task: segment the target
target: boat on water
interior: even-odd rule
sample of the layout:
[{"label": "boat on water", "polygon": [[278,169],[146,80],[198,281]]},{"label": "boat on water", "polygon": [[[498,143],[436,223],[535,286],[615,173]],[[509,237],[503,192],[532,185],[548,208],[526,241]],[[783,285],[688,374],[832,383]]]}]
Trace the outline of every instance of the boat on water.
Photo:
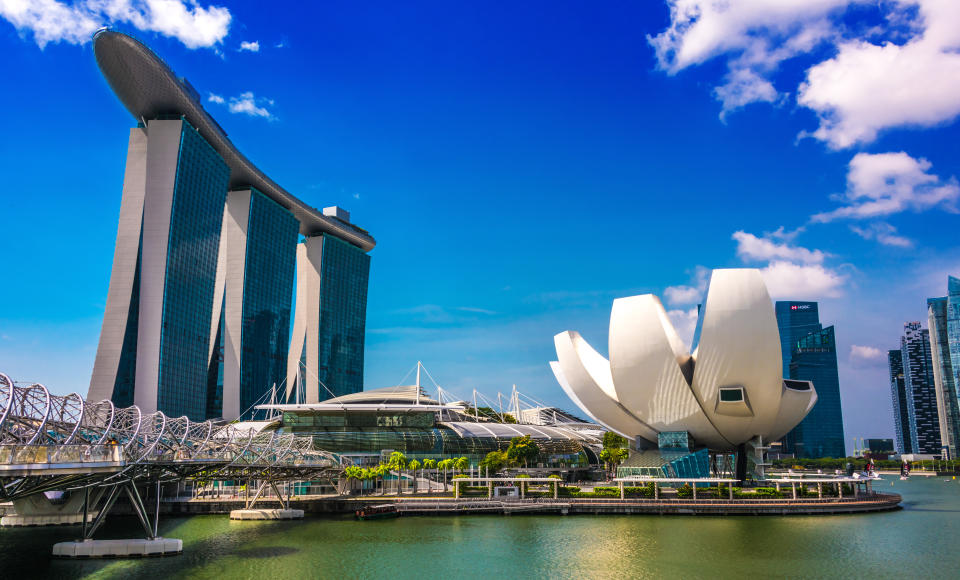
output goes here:
[{"label": "boat on water", "polygon": [[361,520],[371,520],[393,518],[399,517],[400,513],[395,504],[382,504],[384,505],[368,506],[360,509],[356,511],[356,517]]},{"label": "boat on water", "polygon": [[910,467],[907,462],[903,462],[901,469],[901,473],[900,480],[903,481],[908,480],[910,475]]}]

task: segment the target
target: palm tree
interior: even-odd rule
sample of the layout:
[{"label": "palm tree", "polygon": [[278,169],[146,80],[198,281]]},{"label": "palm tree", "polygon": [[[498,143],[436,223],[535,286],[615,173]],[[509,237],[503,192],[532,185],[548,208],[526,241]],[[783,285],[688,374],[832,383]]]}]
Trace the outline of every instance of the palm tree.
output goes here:
[{"label": "palm tree", "polygon": [[404,454],[398,451],[395,451],[390,454],[388,463],[387,465],[389,469],[393,469],[397,471],[397,486],[396,486],[398,495],[402,495],[401,485],[403,469],[407,467],[408,461]]},{"label": "palm tree", "polygon": [[[437,461],[433,459],[423,459],[423,467],[426,471],[426,469],[436,469],[437,465]],[[432,492],[432,487],[428,484],[428,492]],[[432,481],[431,479],[427,481]]]},{"label": "palm tree", "polygon": [[470,465],[469,460],[465,457],[460,457],[454,461],[454,468],[462,473],[467,469],[468,469]]},{"label": "palm tree", "polygon": [[416,494],[418,490],[417,479],[417,471],[421,466],[420,460],[414,459],[409,463],[409,467],[413,472],[413,493]]}]

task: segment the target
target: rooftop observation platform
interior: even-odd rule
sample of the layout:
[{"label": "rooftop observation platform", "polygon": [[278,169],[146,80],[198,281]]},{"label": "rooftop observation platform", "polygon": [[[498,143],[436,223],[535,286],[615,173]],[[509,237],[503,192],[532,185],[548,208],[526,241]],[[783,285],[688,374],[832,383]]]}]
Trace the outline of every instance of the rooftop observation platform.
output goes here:
[{"label": "rooftop observation platform", "polygon": [[172,69],[147,46],[130,36],[113,30],[103,29],[95,34],[93,44],[96,61],[107,82],[123,104],[138,122],[144,123],[148,120],[167,115],[182,115],[218,153],[228,165],[231,172],[229,186],[232,191],[252,186],[293,213],[300,223],[300,233],[304,235],[331,234],[366,251],[371,251],[377,242],[365,230],[345,221],[329,216],[299,200],[268,177],[238,150],[222,128],[202,106],[198,93],[186,80],[177,76]]}]

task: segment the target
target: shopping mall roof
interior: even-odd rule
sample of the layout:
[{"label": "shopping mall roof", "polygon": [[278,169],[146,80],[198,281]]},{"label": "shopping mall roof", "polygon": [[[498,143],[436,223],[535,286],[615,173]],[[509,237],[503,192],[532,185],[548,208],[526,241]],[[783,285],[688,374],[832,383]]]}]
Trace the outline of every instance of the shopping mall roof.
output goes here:
[{"label": "shopping mall roof", "polygon": [[306,204],[275,183],[241,153],[228,138],[226,133],[202,106],[199,95],[186,79],[177,76],[172,69],[149,48],[129,35],[107,29],[102,29],[94,35],[93,49],[98,65],[107,81],[120,100],[137,121],[143,122],[170,114],[182,115],[220,155],[231,169],[229,188],[234,190],[253,187],[292,212],[300,223],[300,233],[307,236],[326,233],[351,243],[366,251],[372,250],[376,242],[365,230],[338,218],[325,216],[321,211]]}]

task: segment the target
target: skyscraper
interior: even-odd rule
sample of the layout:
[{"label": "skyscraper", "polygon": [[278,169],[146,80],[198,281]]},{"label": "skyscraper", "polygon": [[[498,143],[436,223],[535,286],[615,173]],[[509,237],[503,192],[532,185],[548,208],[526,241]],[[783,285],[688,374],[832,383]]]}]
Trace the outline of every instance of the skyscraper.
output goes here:
[{"label": "skyscraper", "polygon": [[960,408],[958,404],[955,375],[952,363],[947,328],[948,297],[928,299],[928,320],[932,368],[938,412],[940,437],[942,446],[947,449],[949,458],[957,457],[958,441],[960,434]]},{"label": "skyscraper", "polygon": [[956,458],[960,448],[960,401],[958,401],[958,387],[960,387],[960,279],[949,275],[948,280],[948,297],[927,299],[932,367],[937,400],[942,445],[947,448],[950,458]]},{"label": "skyscraper", "polygon": [[923,454],[941,454],[940,426],[930,347],[929,332],[921,327],[921,322],[906,322],[904,326],[904,334],[901,338],[901,345],[911,444],[914,453]]},{"label": "skyscraper", "polygon": [[890,379],[891,394],[894,417],[897,450],[904,455],[914,453],[911,433],[905,378],[903,364],[902,350],[889,350],[888,355],[888,364]]},{"label": "skyscraper", "polygon": [[[283,190],[242,155],[204,108],[196,91],[143,44],[126,35],[104,29],[94,36],[94,53],[105,79],[139,124],[130,134],[116,247],[102,330],[88,398],[113,400],[116,405],[136,404],[146,413],[157,411],[198,420],[213,417],[237,418],[277,385],[281,393],[286,371],[298,236],[324,241],[322,271],[304,273],[305,280],[315,274],[324,288],[323,306],[329,332],[319,322],[312,327],[319,349],[331,350],[322,370],[318,358],[304,372],[361,391],[363,383],[363,348],[369,252],[376,243],[366,231],[350,223],[348,214],[338,209],[328,216]],[[349,382],[329,375],[328,368],[349,377]]]},{"label": "skyscraper", "polygon": [[189,122],[180,118],[151,120],[131,132],[114,263],[101,336],[93,372],[89,397],[95,400],[113,399],[116,405],[136,404],[146,410],[158,409],[169,415],[206,418],[205,397],[197,397],[192,386],[206,384],[209,355],[209,321],[212,313],[219,240],[229,173],[226,163]]},{"label": "skyscraper", "polygon": [[298,248],[297,260],[299,273],[296,309],[298,313],[287,364],[287,398],[294,398],[291,391],[301,389],[305,402],[313,402],[357,392],[363,389],[362,378],[364,358],[365,316],[370,257],[358,249],[331,236],[322,235],[306,239]]},{"label": "skyscraper", "polygon": [[801,423],[783,438],[782,450],[787,453],[793,453],[798,457],[842,457],[846,455],[845,450],[834,327],[823,328],[819,320],[817,302],[779,301],[774,304],[780,336],[784,378],[796,380],[812,381],[817,391],[818,401]]}]

